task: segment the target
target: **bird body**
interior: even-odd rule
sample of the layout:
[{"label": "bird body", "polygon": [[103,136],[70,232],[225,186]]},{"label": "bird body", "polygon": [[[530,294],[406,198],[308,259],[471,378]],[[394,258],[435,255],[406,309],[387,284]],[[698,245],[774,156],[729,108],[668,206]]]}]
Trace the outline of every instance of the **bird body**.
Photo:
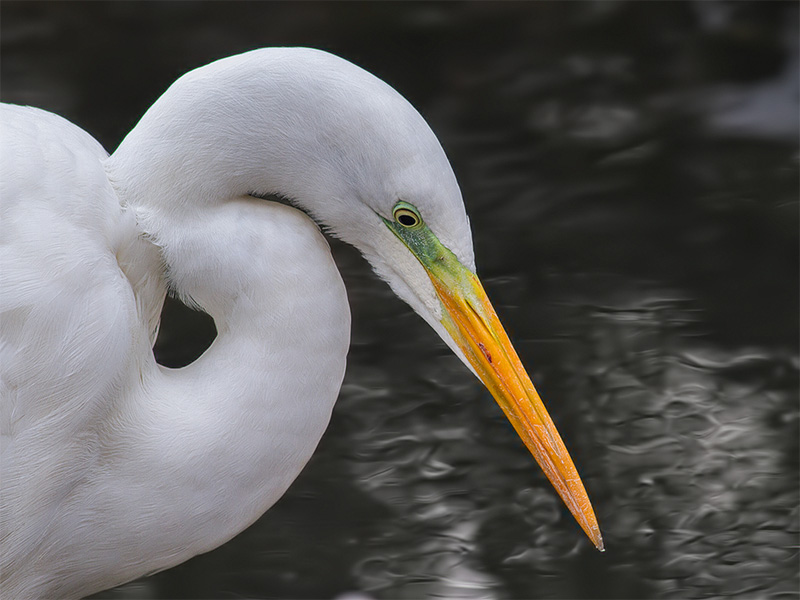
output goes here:
[{"label": "bird body", "polygon": [[[488,386],[588,533],[597,529],[587,498],[556,432],[539,439],[539,428],[552,426],[522,368],[475,276],[469,225],[455,178],[442,148],[420,115],[392,88],[356,66],[324,52],[305,49],[264,49],[218,61],[183,76],[158,100],[110,157],[87,133],[55,115],[27,107],[2,107],[0,354],[2,452],[0,589],[6,598],[80,597],[168,567],[222,544],[256,520],[285,492],[312,454],[327,424],[344,375],[350,320],[345,288],[317,222],[361,251],[374,268]],[[213,316],[219,335],[202,357],[180,370],[158,366],[151,351],[167,289]],[[533,398],[534,408],[515,408],[523,394]],[[289,199],[294,207],[268,200],[275,194]]]}]

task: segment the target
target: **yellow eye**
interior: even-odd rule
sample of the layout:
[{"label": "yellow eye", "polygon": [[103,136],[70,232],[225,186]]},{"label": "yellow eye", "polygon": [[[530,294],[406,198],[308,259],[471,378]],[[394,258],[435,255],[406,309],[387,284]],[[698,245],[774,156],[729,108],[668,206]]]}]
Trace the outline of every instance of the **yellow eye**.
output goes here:
[{"label": "yellow eye", "polygon": [[394,207],[393,216],[395,221],[404,227],[409,228],[415,227],[422,223],[422,219],[415,207],[409,203],[401,201]]}]

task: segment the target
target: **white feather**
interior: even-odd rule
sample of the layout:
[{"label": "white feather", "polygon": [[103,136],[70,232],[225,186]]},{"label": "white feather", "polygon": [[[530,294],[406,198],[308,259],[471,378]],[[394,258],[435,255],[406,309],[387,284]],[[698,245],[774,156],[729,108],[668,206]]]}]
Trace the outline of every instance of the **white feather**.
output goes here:
[{"label": "white feather", "polygon": [[[416,204],[437,237],[474,270],[469,228],[457,184],[441,146],[420,115],[392,88],[354,65],[321,51],[267,48],[222,60],[183,76],[157,101],[111,157],[88,134],[57,116],[28,107],[2,107],[0,354],[2,405],[1,575],[3,598],[79,597],[178,563],[220,545],[253,522],[280,497],[310,457],[327,424],[344,372],[350,321],[344,286],[317,225],[299,210],[250,196],[274,192],[287,197],[338,236],[359,248],[380,275],[460,353],[438,321],[440,308],[430,281],[419,263],[382,222],[399,198]],[[215,319],[219,335],[201,359],[178,371],[157,366],[150,351],[167,287],[197,303]]]}]

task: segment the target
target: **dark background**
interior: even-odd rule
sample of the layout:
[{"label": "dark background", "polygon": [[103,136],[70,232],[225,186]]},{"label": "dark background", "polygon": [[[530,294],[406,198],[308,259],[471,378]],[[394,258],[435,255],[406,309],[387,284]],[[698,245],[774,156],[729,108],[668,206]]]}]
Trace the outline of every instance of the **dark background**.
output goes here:
[{"label": "dark background", "polygon": [[[51,109],[85,128],[112,151],[153,100],[181,73],[215,59],[261,46],[306,45],[333,51],[385,79],[416,105],[440,137],[459,178],[473,226],[479,272],[583,476],[603,530],[608,552],[594,552],[489,396],[416,316],[374,277],[354,250],[333,242],[355,315],[348,373],[330,428],[314,458],[287,495],[254,526],[220,549],[153,577],[98,596],[104,598],[791,598],[798,588],[798,4],[793,2],[193,3],[3,2],[1,10],[2,99]],[[201,352],[214,333],[208,321],[171,302],[156,352],[163,364],[182,365]]]}]

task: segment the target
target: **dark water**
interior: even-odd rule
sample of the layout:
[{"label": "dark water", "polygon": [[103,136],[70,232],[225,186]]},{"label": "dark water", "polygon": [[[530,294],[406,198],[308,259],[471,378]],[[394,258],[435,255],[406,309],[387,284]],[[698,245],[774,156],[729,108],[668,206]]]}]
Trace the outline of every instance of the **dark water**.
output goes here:
[{"label": "dark water", "polygon": [[[798,589],[798,4],[771,2],[371,4],[2,3],[2,99],[49,108],[81,125],[112,149],[161,91],[186,69],[260,45],[311,45],[336,52],[386,79],[418,107],[438,133],[459,177],[473,225],[479,272],[579,467],[598,514],[608,551],[596,553],[567,513],[489,396],[416,316],[375,279],[353,249],[333,244],[354,312],[353,342],[345,384],[329,430],[315,456],[288,494],[254,526],[223,547],[176,568],[105,594],[101,598],[792,598]],[[171,306],[157,351],[163,362],[179,365],[202,349],[209,325]]]}]

